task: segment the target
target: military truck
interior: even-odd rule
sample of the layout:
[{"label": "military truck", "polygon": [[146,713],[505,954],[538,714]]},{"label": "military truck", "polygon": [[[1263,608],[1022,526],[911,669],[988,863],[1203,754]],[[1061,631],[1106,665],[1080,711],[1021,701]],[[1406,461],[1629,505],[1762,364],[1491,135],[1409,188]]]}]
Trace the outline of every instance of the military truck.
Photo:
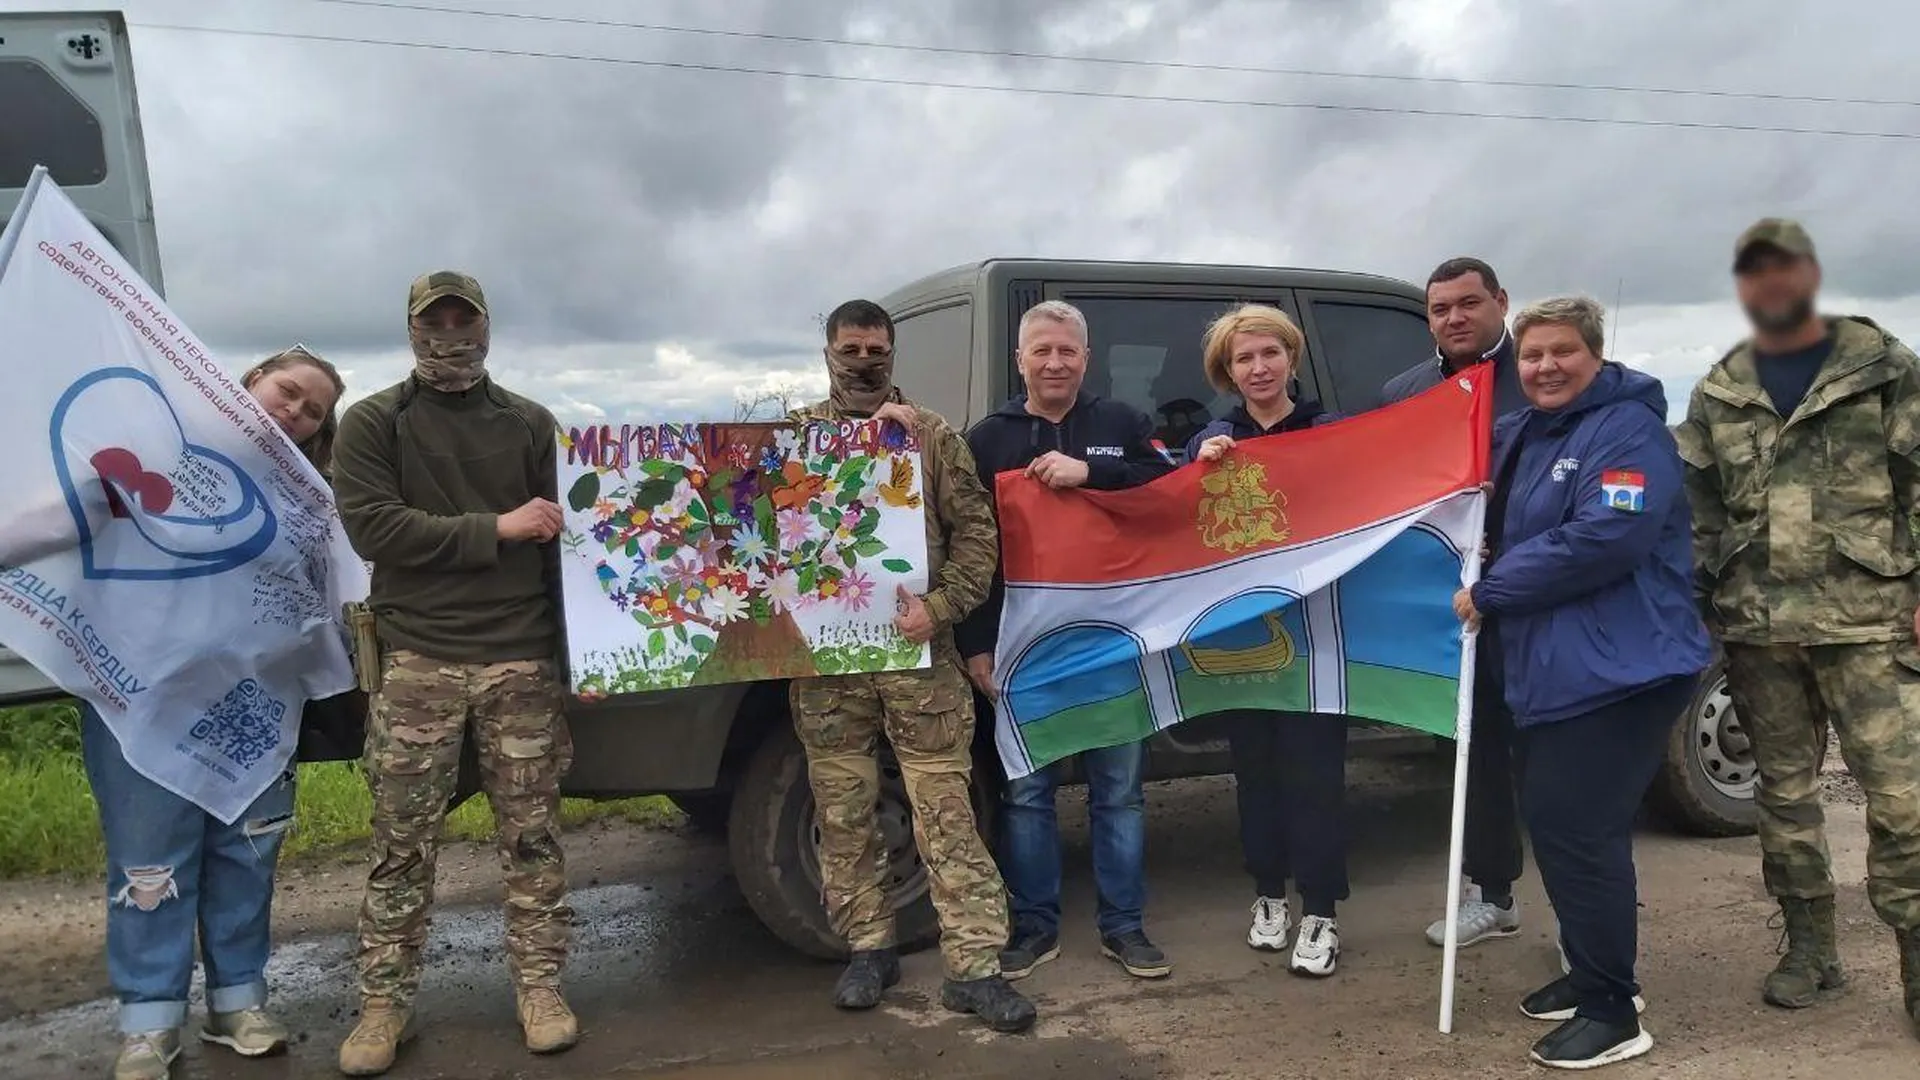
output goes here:
[{"label": "military truck", "polygon": [[[990,259],[922,277],[880,300],[897,320],[897,379],[915,396],[957,425],[971,424],[1016,393],[1015,328],[1022,312],[1044,299],[1067,299],[1088,314],[1092,338],[1087,390],[1131,403],[1154,418],[1159,439],[1172,448],[1230,405],[1201,376],[1201,328],[1229,304],[1259,300],[1288,310],[1308,335],[1299,390],[1338,411],[1374,408],[1384,380],[1432,351],[1419,288],[1401,280],[1355,273],[1236,266]],[[755,913],[775,935],[802,952],[829,959],[843,952],[822,911],[811,797],[783,683],[770,681],[621,696],[568,706],[577,752],[566,793],[588,799],[667,794],[701,828],[725,833],[733,870]],[[124,26],[117,15],[0,16],[0,101],[33,105],[32,147],[0,140],[0,213],[9,208],[35,159],[72,162],[54,176],[156,286],[159,273]],[[1752,758],[1717,667],[1675,724],[1668,760],[1651,799],[1675,826],[1702,835],[1733,835],[1753,830]],[[888,854],[887,889],[908,948],[926,946],[938,936],[898,767],[884,760],[879,820]],[[1152,780],[1212,775],[1230,768],[1224,731],[1202,716],[1149,741],[1147,774]],[[300,753],[304,761],[350,759],[359,753],[365,701],[354,693],[309,705]],[[1350,737],[1355,754],[1436,753],[1432,737],[1356,720]],[[999,768],[990,740],[991,713],[981,700],[974,789],[984,828],[993,830]],[[60,697],[39,674],[8,654],[0,657],[0,705]],[[459,799],[477,790],[477,772],[469,743]]]}]

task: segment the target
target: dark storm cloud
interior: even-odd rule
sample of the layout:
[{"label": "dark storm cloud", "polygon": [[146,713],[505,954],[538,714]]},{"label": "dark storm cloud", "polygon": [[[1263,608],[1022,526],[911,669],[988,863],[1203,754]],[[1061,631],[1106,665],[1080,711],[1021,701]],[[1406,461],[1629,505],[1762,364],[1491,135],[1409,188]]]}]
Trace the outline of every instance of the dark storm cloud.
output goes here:
[{"label": "dark storm cloud", "polygon": [[[851,295],[877,296],[936,268],[998,255],[1287,263],[1382,272],[1417,281],[1442,257],[1473,252],[1493,260],[1520,298],[1572,290],[1654,306],[1726,302],[1731,238],[1763,213],[1801,216],[1822,248],[1831,289],[1871,300],[1920,293],[1920,218],[1909,209],[1904,180],[1920,166],[1920,143],[919,89],[140,29],[139,22],[174,22],[892,78],[1360,106],[1920,131],[1920,109],[1049,63],[280,2],[129,0],[170,297],[203,337],[233,353],[263,352],[297,339],[356,358],[359,382],[403,373],[402,294],[414,273],[454,265],[481,277],[519,376],[583,407],[662,407],[726,406],[725,387],[794,371],[818,376],[817,316]],[[1739,5],[1527,0],[1045,0],[750,0],[632,4],[570,0],[520,11],[819,37],[849,37],[1011,52],[1064,52],[1235,65],[1873,97],[1913,96],[1908,44],[1920,33],[1920,5],[1747,1]],[[660,359],[670,342],[699,342],[692,361]]]}]

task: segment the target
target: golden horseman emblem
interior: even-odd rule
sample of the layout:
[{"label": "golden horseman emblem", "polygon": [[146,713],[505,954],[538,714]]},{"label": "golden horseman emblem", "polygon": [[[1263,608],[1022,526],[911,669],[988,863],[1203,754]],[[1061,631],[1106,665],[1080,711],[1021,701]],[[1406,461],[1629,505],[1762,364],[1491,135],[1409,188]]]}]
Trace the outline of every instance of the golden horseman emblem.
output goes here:
[{"label": "golden horseman emblem", "polygon": [[1198,525],[1205,546],[1232,554],[1256,547],[1284,542],[1290,534],[1285,509],[1285,495],[1268,488],[1264,464],[1228,457],[1201,479],[1202,496],[1198,504]]}]

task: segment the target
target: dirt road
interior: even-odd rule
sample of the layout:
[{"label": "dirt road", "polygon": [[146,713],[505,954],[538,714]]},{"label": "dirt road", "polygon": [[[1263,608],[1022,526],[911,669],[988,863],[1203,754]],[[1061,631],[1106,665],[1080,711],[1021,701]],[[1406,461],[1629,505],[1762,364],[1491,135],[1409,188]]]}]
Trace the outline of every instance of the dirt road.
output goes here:
[{"label": "dirt road", "polygon": [[[1244,947],[1247,883],[1239,871],[1231,787],[1216,779],[1150,789],[1150,930],[1177,963],[1171,980],[1135,983],[1097,957],[1079,794],[1069,793],[1066,956],[1022,985],[1038,997],[1044,1020],[1029,1037],[993,1038],[938,1008],[936,955],[909,957],[905,982],[875,1014],[841,1016],[826,1003],[835,969],[793,956],[755,923],[725,872],[723,844],[697,835],[607,830],[570,839],[581,927],[569,984],[588,1036],[572,1054],[535,1060],[518,1047],[501,953],[492,854],[455,848],[442,863],[442,903],[419,1013],[426,1027],[391,1075],[398,1078],[696,1080],[972,1078],[1397,1078],[1431,1080],[1547,1075],[1524,1061],[1540,1027],[1517,1014],[1517,999],[1557,973],[1551,915],[1530,872],[1521,890],[1525,933],[1463,952],[1455,1034],[1435,1031],[1439,954],[1420,935],[1443,898],[1446,776],[1438,768],[1355,763],[1354,898],[1341,911],[1345,950],[1337,977],[1317,984],[1288,976],[1280,960]],[[1920,1077],[1920,1046],[1900,1013],[1892,935],[1871,916],[1862,891],[1864,828],[1860,808],[1843,797],[1831,807],[1831,833],[1841,877],[1842,940],[1853,988],[1820,1008],[1790,1015],[1761,1005],[1756,984],[1775,956],[1753,840],[1689,840],[1649,827],[1640,838],[1642,969],[1656,1051],[1646,1060],[1607,1071],[1620,1079],[1754,1076],[1902,1080]],[[113,1045],[94,888],[42,882],[0,887],[0,1075],[15,1079],[106,1075]],[[271,974],[277,1004],[299,1035],[290,1056],[256,1063],[192,1046],[175,1076],[245,1080],[333,1076],[333,1050],[352,1021],[348,936],[361,869],[339,864],[288,873],[277,913],[279,947]]]}]

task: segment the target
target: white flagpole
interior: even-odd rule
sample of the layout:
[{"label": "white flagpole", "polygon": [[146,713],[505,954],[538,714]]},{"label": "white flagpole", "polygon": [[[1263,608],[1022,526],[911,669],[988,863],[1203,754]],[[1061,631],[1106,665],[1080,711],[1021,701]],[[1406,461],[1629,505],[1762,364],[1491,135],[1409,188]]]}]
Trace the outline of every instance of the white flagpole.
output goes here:
[{"label": "white flagpole", "polygon": [[[1472,709],[1477,631],[1463,629],[1456,721],[1456,753],[1450,823],[1441,998],[1438,1028],[1443,1035],[1452,1033],[1455,998],[1458,945],[1457,921],[1463,881],[1462,865],[1472,727]],[[1472,539],[1463,568],[1462,585],[1469,587],[1480,579],[1481,565],[1479,538],[1483,535],[1487,496],[1481,491],[1474,498],[1469,535]]]}]

